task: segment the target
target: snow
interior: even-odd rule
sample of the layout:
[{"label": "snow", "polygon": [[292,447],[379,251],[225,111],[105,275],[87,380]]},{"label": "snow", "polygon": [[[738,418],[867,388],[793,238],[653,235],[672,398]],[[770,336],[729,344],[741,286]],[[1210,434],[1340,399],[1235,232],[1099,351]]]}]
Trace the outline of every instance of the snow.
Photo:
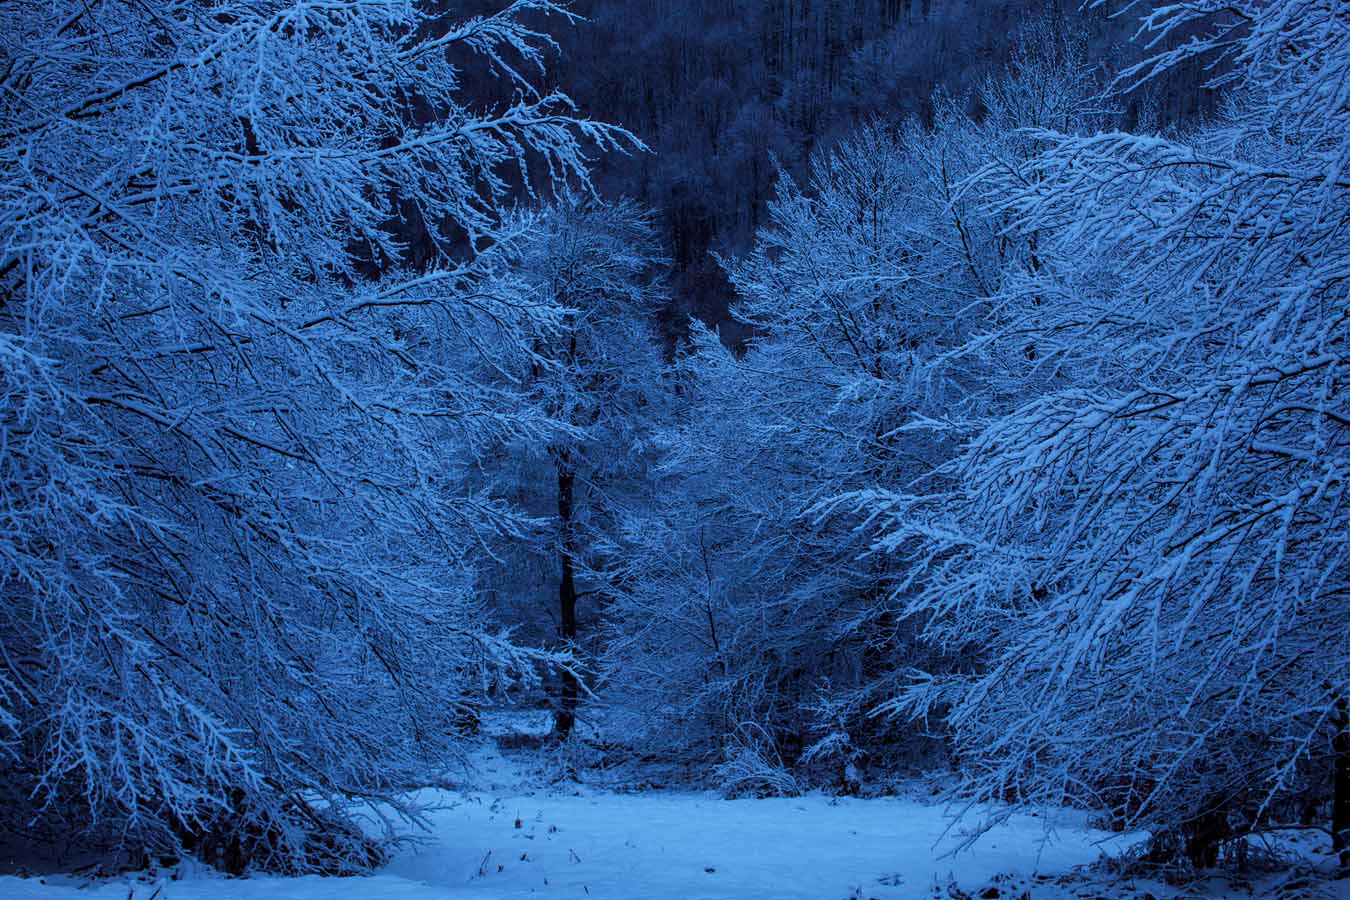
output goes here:
[{"label": "snow", "polygon": [[[985,878],[1009,869],[1062,868],[1092,860],[1098,852],[1091,842],[1105,836],[1077,829],[1048,844],[1041,820],[1027,817],[954,859],[938,858],[960,838],[941,838],[948,824],[940,809],[911,800],[881,799],[863,801],[812,796],[794,799],[724,800],[709,794],[653,794],[636,795],[542,796],[467,804],[439,816],[436,844],[395,860],[389,874],[448,887],[467,883],[491,888],[498,897],[523,897],[553,889],[562,896],[737,899],[760,895],[771,886],[775,897],[817,900],[846,896],[859,884],[881,900],[910,896],[955,869],[965,878]],[[879,885],[881,878],[898,885]]]},{"label": "snow", "polygon": [[740,900],[770,896],[784,900],[839,900],[856,895],[884,900],[918,897],[954,874],[963,885],[980,886],[999,873],[1062,872],[1099,856],[1098,841],[1111,837],[1067,821],[1048,836],[1042,817],[1019,816],[966,850],[947,856],[962,840],[941,806],[905,798],[853,799],[813,795],[797,798],[724,800],[712,794],[683,792],[622,794],[581,789],[576,793],[427,795],[448,805],[432,815],[432,832],[425,844],[399,854],[383,872],[368,879],[272,878],[224,879],[200,873],[179,881],[114,881],[86,888],[73,881],[0,878],[0,896],[10,900],[146,900],[161,886],[157,900],[312,900],[359,897],[374,900],[493,900],[522,897],[588,897],[621,900]]}]

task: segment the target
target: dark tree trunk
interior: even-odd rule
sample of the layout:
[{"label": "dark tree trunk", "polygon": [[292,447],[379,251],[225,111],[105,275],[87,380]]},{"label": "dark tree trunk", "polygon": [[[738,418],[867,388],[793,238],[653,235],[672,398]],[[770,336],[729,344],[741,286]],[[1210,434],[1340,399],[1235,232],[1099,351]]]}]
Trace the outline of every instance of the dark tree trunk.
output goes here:
[{"label": "dark tree trunk", "polygon": [[[564,641],[571,645],[577,637],[576,603],[577,599],[574,571],[573,496],[575,475],[568,466],[565,454],[557,460],[558,511],[560,527],[560,564],[561,574],[559,588],[560,634]],[[579,682],[574,672],[569,669],[562,672],[560,694],[555,723],[555,735],[560,742],[567,739],[575,725],[575,714],[579,699]]]},{"label": "dark tree trunk", "polygon": [[1343,697],[1338,700],[1334,726],[1338,729],[1333,739],[1334,760],[1332,818],[1333,849],[1338,854],[1342,877],[1350,876],[1350,701]]},{"label": "dark tree trunk", "polygon": [[1183,826],[1184,852],[1187,858],[1196,869],[1212,868],[1217,865],[1221,848],[1224,843],[1232,838],[1224,805],[1219,799],[1215,798],[1210,801],[1210,807],[1197,815]]}]

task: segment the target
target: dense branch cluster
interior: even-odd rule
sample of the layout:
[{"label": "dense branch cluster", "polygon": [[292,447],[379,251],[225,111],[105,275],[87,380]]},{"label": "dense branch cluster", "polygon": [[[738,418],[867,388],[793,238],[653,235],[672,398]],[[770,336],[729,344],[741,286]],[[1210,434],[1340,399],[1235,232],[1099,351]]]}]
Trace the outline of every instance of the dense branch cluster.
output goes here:
[{"label": "dense branch cluster", "polygon": [[[625,132],[576,117],[564,96],[533,89],[549,39],[525,26],[526,14],[563,12],[548,0],[521,0],[497,15],[450,27],[416,3],[370,2],[15,3],[5,9],[0,174],[6,199],[0,246],[4,299],[0,314],[0,619],[6,826],[85,824],[127,846],[166,850],[183,845],[234,869],[251,862],[284,869],[363,868],[379,858],[348,818],[355,803],[409,812],[401,792],[441,772],[453,758],[458,728],[492,682],[533,675],[533,657],[490,628],[480,608],[476,563],[482,543],[524,529],[519,511],[464,485],[480,448],[507,435],[548,439],[556,425],[524,400],[522,385],[493,386],[471,377],[477,357],[528,359],[563,320],[558,304],[538,301],[513,273],[515,232],[499,213],[515,169],[541,164],[557,179],[586,178],[587,148],[633,144]],[[460,44],[514,81],[519,99],[506,109],[466,106],[446,52]],[[412,217],[434,251],[414,270],[397,235]]]}]

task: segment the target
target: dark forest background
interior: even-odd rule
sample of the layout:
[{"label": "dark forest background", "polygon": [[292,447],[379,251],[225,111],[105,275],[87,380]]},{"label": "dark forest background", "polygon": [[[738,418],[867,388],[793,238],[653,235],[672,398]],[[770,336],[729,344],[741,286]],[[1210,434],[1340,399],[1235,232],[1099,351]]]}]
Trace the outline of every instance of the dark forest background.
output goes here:
[{"label": "dark forest background", "polygon": [[[629,197],[654,210],[672,262],[671,302],[661,317],[662,332],[672,343],[693,315],[717,330],[729,345],[744,337],[744,327],[727,314],[733,291],[713,254],[732,256],[745,252],[762,222],[780,168],[800,179],[815,148],[831,145],[869,120],[901,121],[914,115],[929,125],[936,93],[964,98],[979,119],[977,85],[1006,66],[1021,26],[1038,17],[1080,37],[1102,72],[1118,72],[1150,51],[1131,39],[1139,25],[1138,10],[1123,0],[1088,7],[1073,0],[580,0],[571,8],[589,21],[552,30],[561,48],[549,75],[567,88],[584,114],[597,114],[634,132],[653,152],[599,158],[594,181],[602,197]],[[1122,124],[1128,130],[1143,114],[1163,128],[1191,123],[1213,111],[1218,94],[1200,88],[1211,75],[1200,61],[1191,61],[1130,95]],[[499,6],[491,0],[476,0],[465,13],[486,13]]]}]

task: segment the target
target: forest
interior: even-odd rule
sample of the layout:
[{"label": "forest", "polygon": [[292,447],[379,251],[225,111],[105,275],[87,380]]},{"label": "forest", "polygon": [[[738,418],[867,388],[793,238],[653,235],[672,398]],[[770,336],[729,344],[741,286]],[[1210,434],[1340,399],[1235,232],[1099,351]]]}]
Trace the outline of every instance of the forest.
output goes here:
[{"label": "forest", "polygon": [[1324,0],[8,0],[0,14],[0,895],[21,900],[371,897],[870,900],[1339,898],[1350,874],[1350,2]]}]

